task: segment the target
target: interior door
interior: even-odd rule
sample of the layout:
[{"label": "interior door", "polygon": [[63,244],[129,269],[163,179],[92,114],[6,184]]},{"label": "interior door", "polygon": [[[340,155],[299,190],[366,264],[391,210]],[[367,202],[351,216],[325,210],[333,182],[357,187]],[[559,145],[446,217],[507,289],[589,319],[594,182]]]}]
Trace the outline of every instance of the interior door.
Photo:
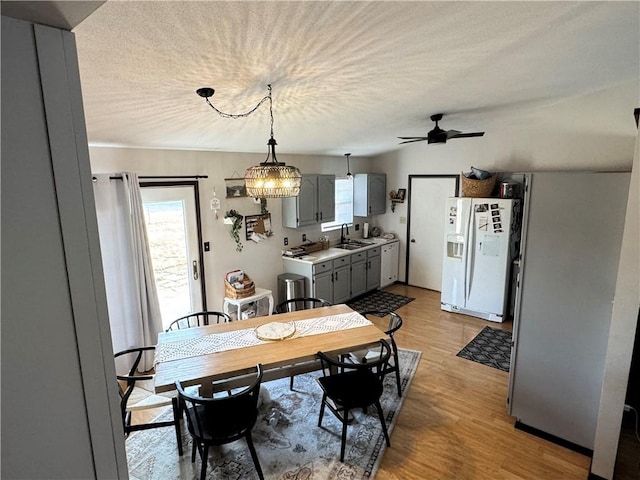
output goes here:
[{"label": "interior door", "polygon": [[166,329],[171,321],[190,312],[206,310],[206,305],[203,274],[199,210],[197,199],[197,182],[172,182],[154,183],[141,183],[141,191],[152,260],[163,323]]},{"label": "interior door", "polygon": [[444,245],[444,227],[446,199],[457,195],[459,190],[459,175],[409,175],[409,181],[408,206],[409,210],[408,227],[407,260],[407,284],[441,292],[443,251]]}]

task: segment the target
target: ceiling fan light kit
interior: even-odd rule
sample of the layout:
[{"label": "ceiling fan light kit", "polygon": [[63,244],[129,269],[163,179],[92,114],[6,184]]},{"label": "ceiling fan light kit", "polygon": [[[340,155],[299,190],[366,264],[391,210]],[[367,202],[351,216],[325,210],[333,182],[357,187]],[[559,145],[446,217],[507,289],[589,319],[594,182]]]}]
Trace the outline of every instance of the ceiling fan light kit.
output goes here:
[{"label": "ceiling fan light kit", "polygon": [[478,132],[466,133],[456,130],[444,130],[438,126],[438,122],[443,119],[444,114],[440,113],[439,114],[435,114],[430,117],[433,122],[435,122],[435,126],[432,130],[428,132],[427,137],[397,137],[403,141],[400,144],[412,143],[426,140],[428,144],[445,144],[449,139],[460,138],[479,137],[484,135],[484,132]]},{"label": "ceiling fan light kit", "polygon": [[266,160],[258,165],[248,168],[245,172],[244,178],[247,195],[251,197],[262,198],[281,198],[298,196],[300,189],[302,175],[298,168],[289,166],[282,162],[278,162],[275,151],[276,141],[274,137],[273,127],[274,121],[272,103],[272,86],[268,85],[268,95],[263,98],[248,112],[241,114],[231,114],[220,111],[208,99],[213,96],[215,92],[214,88],[206,87],[197,89],[196,93],[205,99],[206,103],[223,118],[236,118],[247,117],[256,111],[265,101],[269,101],[270,121],[270,137],[267,143],[268,149]]}]

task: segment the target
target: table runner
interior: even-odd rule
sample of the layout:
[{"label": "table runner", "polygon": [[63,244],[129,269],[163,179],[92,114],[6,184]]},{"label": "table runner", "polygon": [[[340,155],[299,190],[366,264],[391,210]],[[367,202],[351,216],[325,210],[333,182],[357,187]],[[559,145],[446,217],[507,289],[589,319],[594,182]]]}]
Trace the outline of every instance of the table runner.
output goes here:
[{"label": "table runner", "polygon": [[[194,338],[157,344],[155,355],[155,364],[164,362],[240,348],[262,344],[271,343],[257,338],[254,327],[235,331],[212,334]],[[371,325],[371,321],[356,312],[347,313],[295,321],[296,332],[290,339]],[[276,317],[265,317],[265,323],[272,321],[278,321]]]}]

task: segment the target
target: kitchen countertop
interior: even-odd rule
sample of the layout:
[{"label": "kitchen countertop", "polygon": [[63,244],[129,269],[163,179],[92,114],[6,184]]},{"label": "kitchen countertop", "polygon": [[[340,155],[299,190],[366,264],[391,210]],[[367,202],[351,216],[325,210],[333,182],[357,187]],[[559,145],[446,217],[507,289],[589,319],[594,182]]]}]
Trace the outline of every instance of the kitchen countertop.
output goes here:
[{"label": "kitchen countertop", "polygon": [[371,244],[354,250],[348,250],[335,247],[331,247],[328,249],[317,251],[301,257],[292,257],[282,256],[283,260],[300,263],[311,264],[311,265],[331,260],[350,255],[354,253],[368,250],[385,244],[399,241],[397,237],[392,239],[386,239],[379,237],[372,238],[366,239],[351,239],[355,241],[368,242],[372,242]]}]

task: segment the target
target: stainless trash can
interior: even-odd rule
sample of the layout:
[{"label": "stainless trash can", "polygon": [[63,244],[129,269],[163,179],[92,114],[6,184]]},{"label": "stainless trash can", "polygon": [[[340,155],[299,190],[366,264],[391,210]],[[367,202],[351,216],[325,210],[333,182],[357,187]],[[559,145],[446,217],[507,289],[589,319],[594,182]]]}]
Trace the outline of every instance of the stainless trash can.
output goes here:
[{"label": "stainless trash can", "polygon": [[[285,273],[278,276],[278,304],[290,299],[297,298],[301,298],[305,297],[305,289],[306,277],[297,274]],[[289,310],[290,311],[296,310],[295,306],[292,306]]]}]

